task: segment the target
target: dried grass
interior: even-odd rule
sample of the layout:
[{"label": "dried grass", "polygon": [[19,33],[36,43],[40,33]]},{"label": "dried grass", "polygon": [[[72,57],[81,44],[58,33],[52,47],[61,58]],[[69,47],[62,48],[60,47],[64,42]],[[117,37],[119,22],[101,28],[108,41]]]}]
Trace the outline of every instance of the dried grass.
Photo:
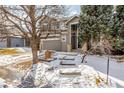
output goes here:
[{"label": "dried grass", "polygon": [[12,67],[16,69],[16,68],[22,70],[26,70],[31,67],[32,63],[31,59],[30,61],[27,61],[16,64],[12,65]]},{"label": "dried grass", "polygon": [[13,74],[12,73],[9,69],[2,67],[0,67],[0,77],[4,79],[11,78],[13,78]]},{"label": "dried grass", "polygon": [[16,49],[11,49],[5,48],[7,49],[0,49],[0,55],[12,55],[22,53],[20,52]]}]

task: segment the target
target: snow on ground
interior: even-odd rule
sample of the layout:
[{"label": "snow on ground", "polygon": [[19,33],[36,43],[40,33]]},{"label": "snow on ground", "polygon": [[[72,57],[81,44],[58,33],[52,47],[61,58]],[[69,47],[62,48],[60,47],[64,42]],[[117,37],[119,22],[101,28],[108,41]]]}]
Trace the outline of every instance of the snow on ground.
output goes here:
[{"label": "snow on ground", "polygon": [[[17,54],[19,53],[12,55],[0,55],[0,83],[1,84],[0,86],[2,86],[2,85],[4,86],[5,85],[10,86],[8,87],[12,87],[15,86],[10,84],[14,83],[13,84],[17,83],[18,84],[20,79],[23,75],[28,68],[26,68],[26,70],[22,70],[23,67],[25,67],[21,65],[23,64],[20,65],[21,67],[16,68],[16,64],[23,63],[21,62],[26,62],[32,60],[31,49],[29,48],[8,48],[11,49],[17,49],[17,51],[21,53]],[[2,79],[5,81],[4,84],[1,82],[3,82]]]},{"label": "snow on ground", "polygon": [[[97,71],[96,71],[91,67],[84,65],[83,64],[72,68],[72,67],[66,68],[68,67],[64,68],[59,68],[51,69],[51,66],[43,63],[39,63],[35,65],[34,65],[32,70],[28,72],[28,73],[23,82],[22,87],[48,87],[48,86],[52,88],[77,88],[75,87],[82,88],[101,88],[116,87],[116,83],[109,79],[109,81],[107,85],[106,83],[106,75],[101,74],[99,73],[98,75]],[[35,84],[31,86],[32,83],[30,83],[28,82],[33,82],[28,80],[32,77],[33,77],[34,83]],[[28,83],[26,83],[27,81]]]},{"label": "snow on ground", "polygon": [[[91,88],[100,87],[116,87],[116,83],[112,81],[114,80],[109,79],[108,84],[106,84],[106,75],[104,74],[99,73],[94,69],[91,67],[87,66],[83,64],[81,64],[82,55],[78,54],[77,56],[73,55],[73,52],[72,54],[68,56],[68,54],[63,54],[55,53],[53,58],[56,59],[49,62],[45,62],[39,63],[35,65],[33,65],[33,69],[30,70],[24,78],[22,82],[21,87],[45,87],[62,88],[74,88],[79,87],[77,88],[93,87]],[[42,56],[41,59],[43,58]],[[69,65],[72,64],[74,65]],[[62,65],[63,64],[65,65]],[[35,81],[32,81],[33,80]]]},{"label": "snow on ground", "polygon": [[20,54],[10,55],[0,55],[0,66],[5,66],[10,64],[14,64],[15,63],[24,61],[29,60],[33,59],[32,58],[31,50],[32,49],[28,48],[24,47],[26,48],[10,48],[12,49],[16,49],[21,52]]},{"label": "snow on ground", "polygon": [[[119,63],[115,61],[117,60],[113,59],[110,59],[110,63],[109,68],[110,66],[109,73],[110,77],[114,80],[120,84],[124,87],[124,73],[123,75],[124,71],[124,63]],[[102,72],[102,73],[106,74],[107,70],[106,72],[107,68],[107,57],[103,56],[89,55],[84,59],[88,62],[86,63],[85,64],[90,66],[97,70],[98,71]]]},{"label": "snow on ground", "polygon": [[[104,57],[99,57],[91,55],[92,56],[87,56],[85,60],[88,62],[87,65],[81,64],[82,56],[81,54],[75,53],[57,52],[55,54],[54,52],[53,59],[49,62],[43,61],[42,62],[35,65],[33,65],[33,69],[31,69],[21,81],[13,81],[13,83],[9,84],[8,87],[61,87],[59,88],[66,87],[116,87],[116,83],[111,79],[109,79],[109,83],[107,86],[106,81],[106,62],[105,64],[106,58]],[[31,53],[25,53],[22,55],[16,55],[14,56],[10,55],[6,55],[0,56],[0,66],[4,66],[8,64],[18,63],[22,61],[31,59],[33,57],[29,54]],[[22,48],[22,51],[30,51],[30,49],[25,48],[27,49]],[[43,58],[43,52],[42,52],[39,57],[42,60]],[[105,73],[103,74],[99,73],[98,71]],[[92,67],[92,66],[95,68],[94,70]],[[69,65],[69,64],[73,64],[74,65]],[[118,69],[120,68],[118,67],[117,67]],[[3,82],[2,79],[1,82]],[[113,63],[116,64],[118,63]],[[89,65],[91,66],[86,66]],[[122,72],[124,71],[123,69]],[[103,68],[102,66],[103,64]],[[99,70],[97,71],[95,70]],[[65,65],[62,65],[63,64]],[[118,73],[117,74],[118,76]],[[17,86],[18,85],[20,86]]]},{"label": "snow on ground", "polygon": [[22,62],[27,60],[31,60],[32,58],[31,54],[23,54],[16,56],[6,55],[0,56],[0,66],[5,66],[11,64],[17,63],[18,62]]},{"label": "snow on ground", "polygon": [[5,84],[6,84],[4,79],[0,78],[0,88],[3,88]]},{"label": "snow on ground", "polygon": [[[105,57],[102,56],[88,55],[85,60],[88,62],[84,64],[91,66],[97,70],[105,74],[106,74],[107,70],[106,72],[107,64],[107,57],[103,56]],[[115,61],[117,60],[111,59],[110,60],[110,64],[109,62],[110,66],[109,64],[110,69],[109,72],[110,76],[117,78],[123,81],[124,81],[124,73],[123,75],[124,71],[124,63],[119,63]]]}]

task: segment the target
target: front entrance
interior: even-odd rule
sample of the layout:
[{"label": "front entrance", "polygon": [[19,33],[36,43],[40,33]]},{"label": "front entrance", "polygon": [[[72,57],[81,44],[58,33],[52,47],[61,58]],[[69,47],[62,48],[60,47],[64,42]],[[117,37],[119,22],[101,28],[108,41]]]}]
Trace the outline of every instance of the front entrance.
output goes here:
[{"label": "front entrance", "polygon": [[76,49],[77,47],[77,38],[76,33],[71,33],[71,43],[72,49]]},{"label": "front entrance", "polygon": [[77,36],[78,24],[72,24],[71,27],[71,43],[72,49],[77,49],[78,47],[77,48],[78,41],[76,40],[78,40]]}]

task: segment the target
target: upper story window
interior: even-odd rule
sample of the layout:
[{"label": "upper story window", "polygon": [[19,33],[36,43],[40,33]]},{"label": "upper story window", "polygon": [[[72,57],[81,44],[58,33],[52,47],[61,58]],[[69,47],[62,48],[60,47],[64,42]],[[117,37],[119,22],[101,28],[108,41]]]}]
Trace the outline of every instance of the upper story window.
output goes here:
[{"label": "upper story window", "polygon": [[79,24],[71,24],[71,31],[77,31],[78,30]]},{"label": "upper story window", "polygon": [[56,24],[56,29],[60,29],[60,25],[58,21]]},{"label": "upper story window", "polygon": [[65,30],[66,28],[65,23],[64,22],[60,22],[60,29]]},{"label": "upper story window", "polygon": [[48,30],[48,23],[43,23],[43,30]]},{"label": "upper story window", "polygon": [[60,25],[59,22],[55,22],[51,23],[51,28],[52,30],[56,30],[60,29]]}]

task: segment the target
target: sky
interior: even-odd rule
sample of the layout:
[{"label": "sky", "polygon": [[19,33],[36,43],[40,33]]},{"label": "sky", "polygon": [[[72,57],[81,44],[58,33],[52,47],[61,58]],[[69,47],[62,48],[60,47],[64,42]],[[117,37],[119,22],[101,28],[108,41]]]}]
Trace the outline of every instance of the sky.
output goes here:
[{"label": "sky", "polygon": [[69,8],[70,13],[69,14],[70,16],[78,14],[77,15],[81,14],[80,13],[80,5],[70,5]]}]

